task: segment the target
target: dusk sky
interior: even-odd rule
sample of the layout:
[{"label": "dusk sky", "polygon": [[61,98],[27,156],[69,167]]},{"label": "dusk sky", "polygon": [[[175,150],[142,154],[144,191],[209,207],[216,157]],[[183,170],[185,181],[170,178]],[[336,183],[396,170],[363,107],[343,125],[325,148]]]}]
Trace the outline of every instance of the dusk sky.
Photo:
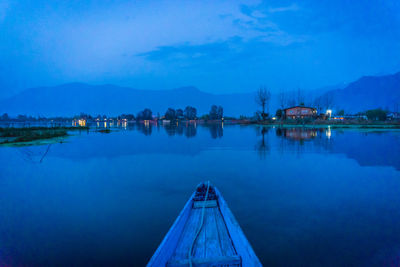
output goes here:
[{"label": "dusk sky", "polygon": [[260,85],[265,85],[275,92],[299,88],[310,89],[350,82],[364,75],[388,74],[400,71],[400,1],[380,0],[365,1],[357,0],[320,1],[175,1],[85,1],[81,0],[55,1],[0,0],[0,97],[9,96],[29,87],[50,86],[71,82],[83,82],[93,84],[112,84],[143,89],[164,89],[192,85],[204,91],[218,93],[245,92],[255,91]]}]

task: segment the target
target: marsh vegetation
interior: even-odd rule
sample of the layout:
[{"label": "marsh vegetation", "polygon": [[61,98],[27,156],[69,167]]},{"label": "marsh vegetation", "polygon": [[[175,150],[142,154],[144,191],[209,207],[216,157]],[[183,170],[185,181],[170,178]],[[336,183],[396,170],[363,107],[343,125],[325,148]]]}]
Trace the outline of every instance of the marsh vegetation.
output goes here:
[{"label": "marsh vegetation", "polygon": [[87,127],[24,127],[22,128],[0,128],[0,144],[8,144],[29,142],[37,140],[48,139],[67,136],[69,131],[88,129]]}]

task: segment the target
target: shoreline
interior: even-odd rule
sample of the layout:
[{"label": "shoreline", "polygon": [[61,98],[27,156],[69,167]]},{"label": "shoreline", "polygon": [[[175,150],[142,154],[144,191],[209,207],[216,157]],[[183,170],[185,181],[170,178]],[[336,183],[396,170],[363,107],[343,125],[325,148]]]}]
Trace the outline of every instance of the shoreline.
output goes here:
[{"label": "shoreline", "polygon": [[345,122],[331,121],[317,121],[304,123],[300,122],[286,121],[260,121],[238,120],[228,120],[223,122],[224,124],[231,125],[247,125],[270,126],[286,128],[325,128],[356,129],[400,129],[400,121],[390,122],[378,122],[366,121],[362,122],[352,121]]},{"label": "shoreline", "polygon": [[269,124],[261,123],[255,123],[255,125],[266,126],[271,126],[283,128],[320,128],[341,129],[393,129],[399,129],[400,131],[400,125],[398,124],[289,124],[267,123]]},{"label": "shoreline", "polygon": [[72,131],[83,130],[88,130],[88,127],[25,127],[21,128],[0,128],[0,146],[22,146],[36,144],[36,145],[53,143],[58,142],[62,142],[65,138],[69,136],[68,132]]}]

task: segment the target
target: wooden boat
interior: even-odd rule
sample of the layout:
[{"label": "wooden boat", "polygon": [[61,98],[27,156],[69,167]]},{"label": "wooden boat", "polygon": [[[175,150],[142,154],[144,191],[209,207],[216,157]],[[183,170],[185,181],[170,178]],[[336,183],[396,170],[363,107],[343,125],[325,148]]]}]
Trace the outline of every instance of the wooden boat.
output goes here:
[{"label": "wooden boat", "polygon": [[231,266],[262,266],[236,220],[227,205],[219,191],[208,183],[201,183],[186,204],[160,245],[149,262],[147,266],[166,266],[170,267],[187,266],[222,266],[226,267]]}]

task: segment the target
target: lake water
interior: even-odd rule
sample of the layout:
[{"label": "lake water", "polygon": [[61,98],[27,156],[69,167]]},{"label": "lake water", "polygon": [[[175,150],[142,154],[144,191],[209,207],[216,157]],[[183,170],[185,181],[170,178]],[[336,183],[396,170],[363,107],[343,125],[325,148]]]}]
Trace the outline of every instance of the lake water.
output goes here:
[{"label": "lake water", "polygon": [[68,138],[64,142],[51,145],[46,156],[40,161],[48,149],[48,145],[23,147],[0,147],[0,266],[90,266],[97,265],[120,266],[126,265],[145,266],[199,182],[209,180],[219,188],[262,263],[267,266],[398,266],[400,262],[400,131],[372,131],[321,129],[285,129],[227,125],[168,127],[138,125],[106,134],[85,131]]}]

